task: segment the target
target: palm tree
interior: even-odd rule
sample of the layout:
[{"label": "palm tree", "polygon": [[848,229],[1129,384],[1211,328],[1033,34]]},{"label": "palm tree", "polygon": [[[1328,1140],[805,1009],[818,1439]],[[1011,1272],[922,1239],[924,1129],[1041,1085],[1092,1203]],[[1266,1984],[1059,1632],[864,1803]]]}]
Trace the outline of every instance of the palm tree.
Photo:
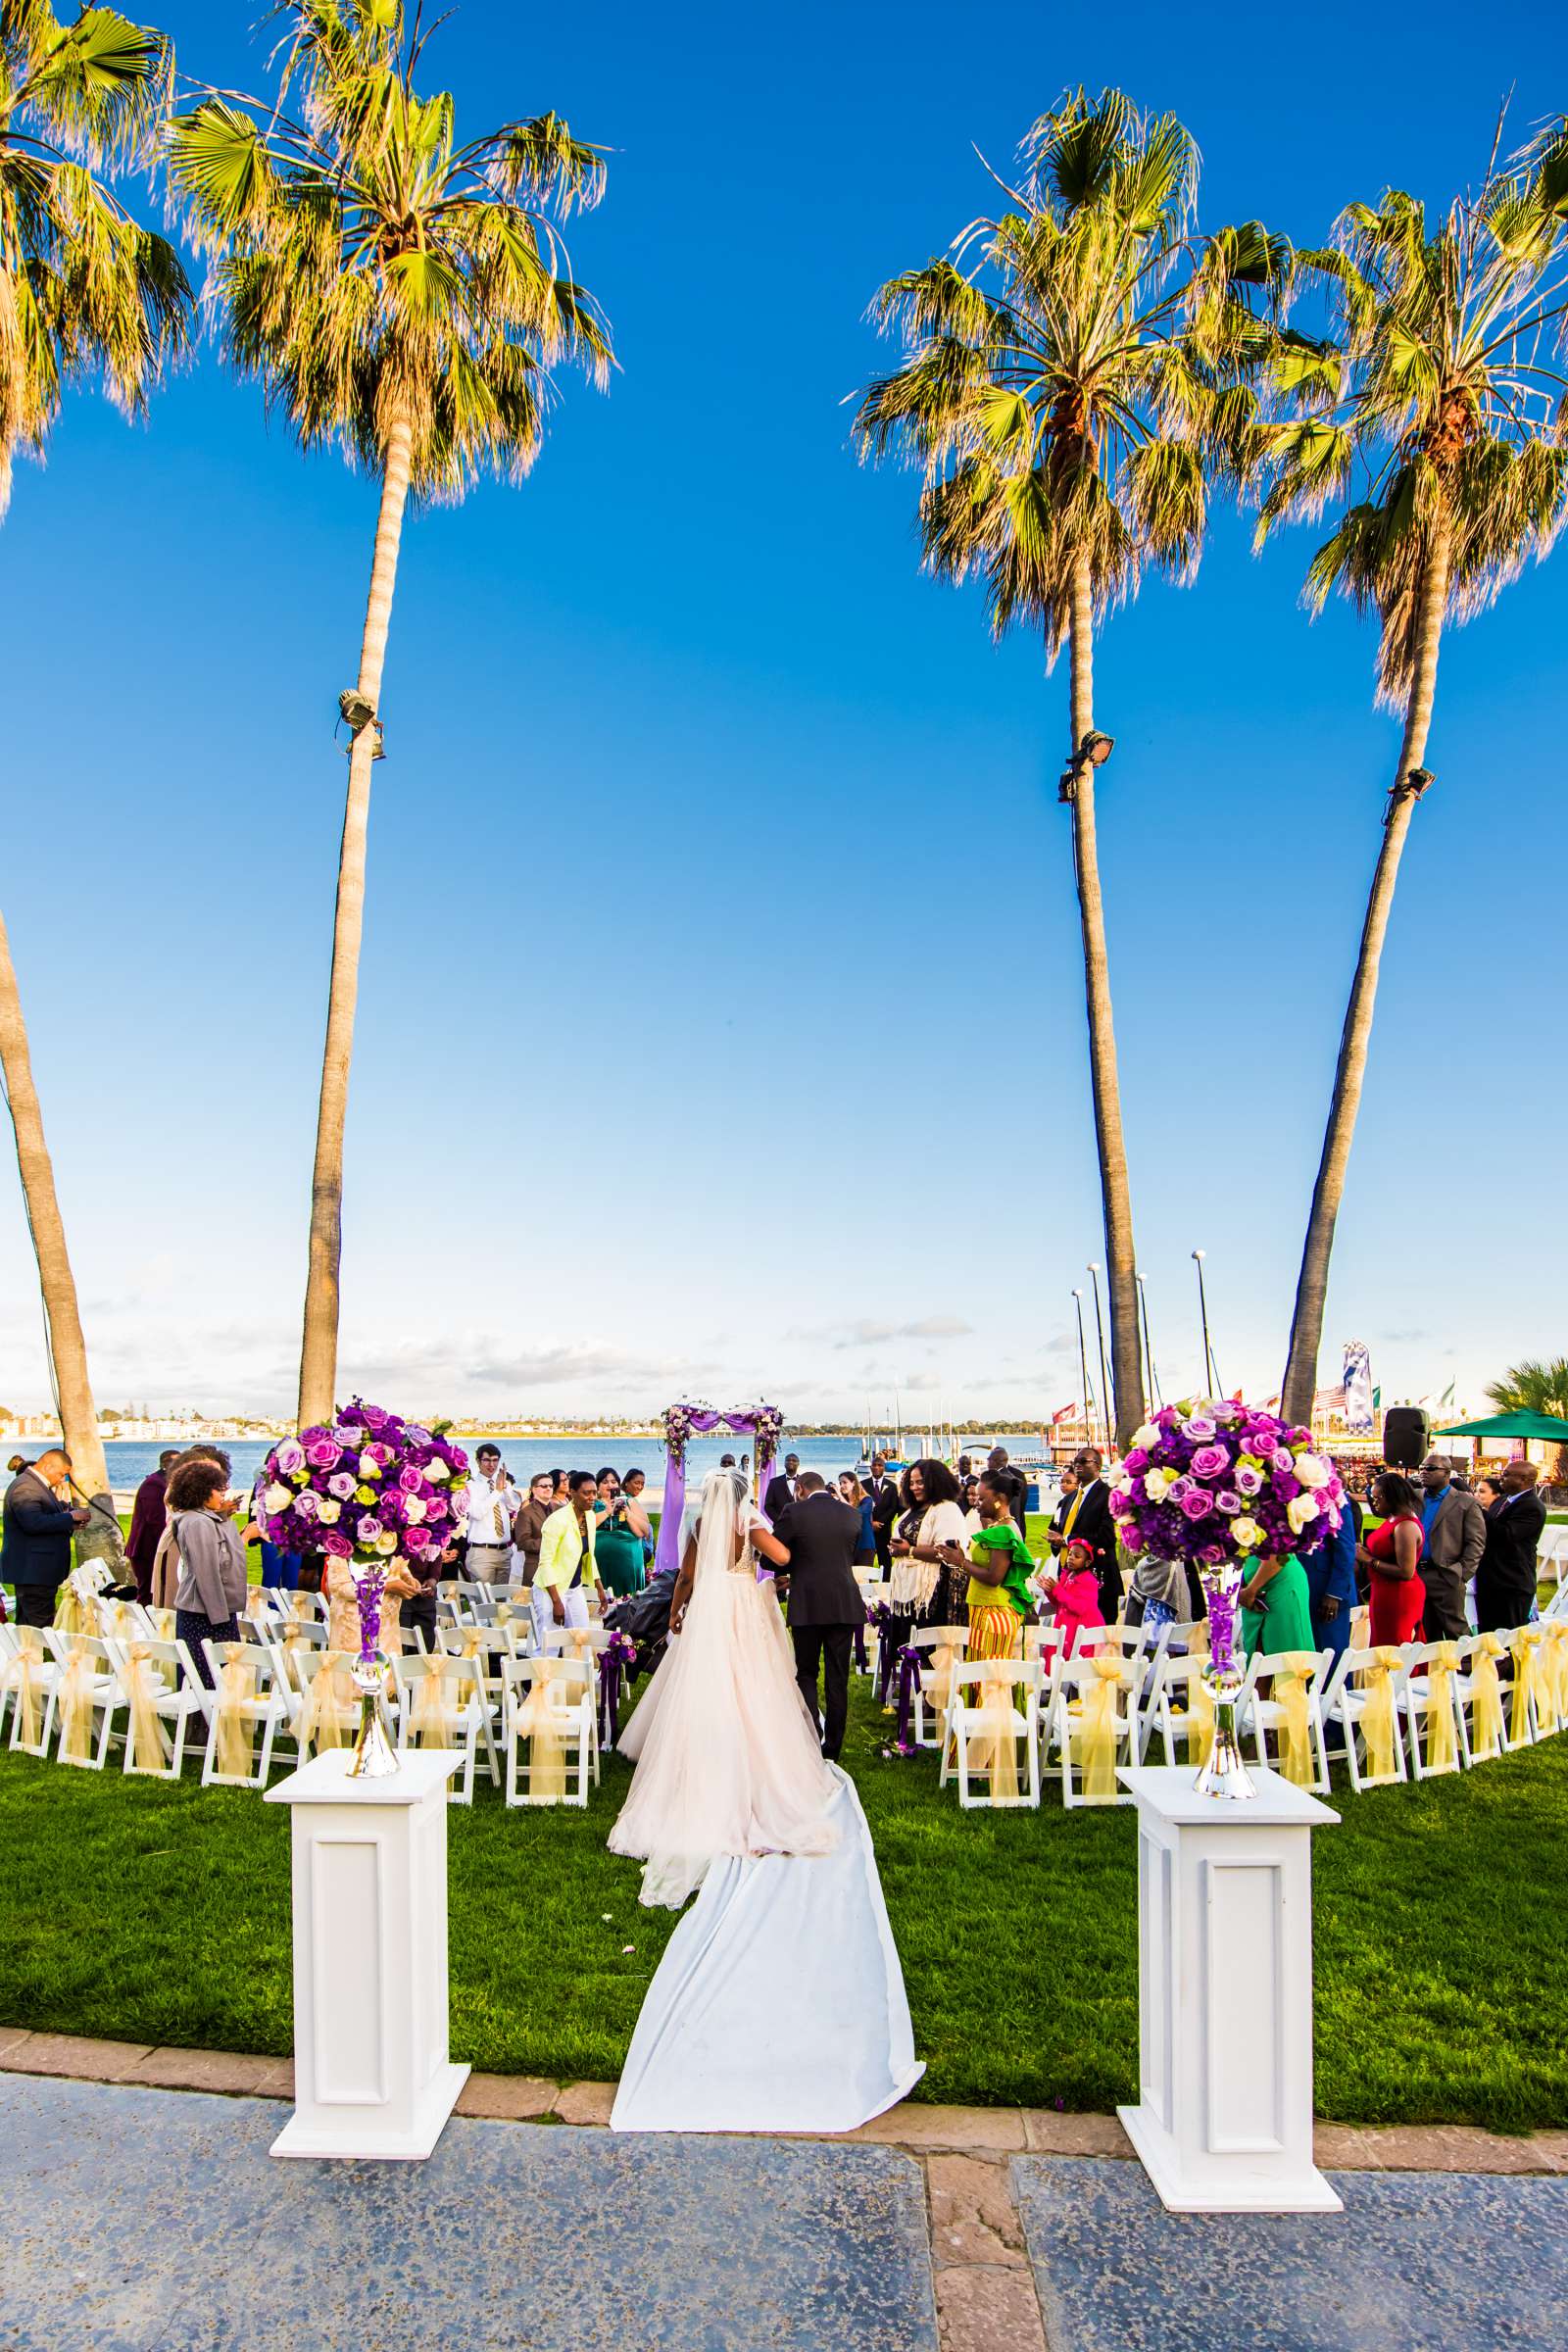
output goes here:
[{"label": "palm tree", "polygon": [[1096,626],[1152,566],[1188,582],[1200,562],[1211,478],[1232,475],[1259,418],[1252,378],[1270,348],[1261,313],[1288,277],[1289,252],[1256,223],[1200,238],[1193,228],[1199,157],[1176,118],[1143,116],[1116,90],[1091,100],[1079,89],[1039,120],[1020,149],[1020,185],[1004,188],[1007,208],[965,228],[946,254],[888,281],[873,303],[873,318],[905,340],[901,366],[865,388],[855,424],[863,457],[899,452],[924,473],[919,509],[925,567],[943,579],[983,579],[995,637],[1019,620],[1042,630],[1049,670],[1065,643],[1069,652],[1069,759],[1059,797],[1070,805],[1109,1292],[1117,1431],[1123,1445],[1144,1414],[1134,1244],[1096,834],[1095,772],[1113,747],[1096,727],[1092,674]]},{"label": "palm tree", "polygon": [[1286,335],[1279,350],[1278,389],[1295,412],[1264,427],[1259,542],[1285,517],[1317,515],[1348,489],[1356,466],[1367,473],[1366,495],[1348,507],[1308,568],[1306,599],[1318,611],[1336,590],[1380,620],[1377,702],[1402,714],[1402,730],[1348,1007],[1297,1290],[1282,1400],[1284,1417],[1307,1423],[1313,1402],[1331,1251],[1364,1077],[1380,966],[1399,865],[1414,808],[1431,781],[1425,764],[1443,628],[1488,608],[1530,557],[1547,553],[1568,510],[1568,451],[1561,442],[1565,378],[1543,356],[1564,316],[1564,232],[1568,220],[1568,142],[1560,124],[1524,157],[1499,168],[1495,148],[1480,192],[1457,198],[1434,224],[1415,198],[1389,190],[1377,206],[1353,205],[1339,220],[1332,249],[1298,257],[1301,270],[1326,286],[1335,318],[1326,339]]},{"label": "palm tree", "polygon": [[[83,7],[69,24],[46,0],[0,0],[0,515],[6,510],[17,452],[41,459],[68,382],[95,378],[125,412],[140,414],[165,365],[186,342],[189,289],[173,247],[134,220],[100,174],[147,153],[163,115],[172,71],[172,50],[163,35],[104,7]],[[0,922],[0,1071],[14,1127],[25,1208],[39,1268],[53,1383],[77,1484],[103,1505],[82,1536],[82,1550],[114,1552],[118,1544],[76,1296],[30,1061],[25,1025],[4,925]]]},{"label": "palm tree", "polygon": [[[1568,1421],[1568,1356],[1554,1359],[1526,1359],[1508,1369],[1499,1380],[1489,1385],[1485,1394],[1500,1412],[1533,1412],[1561,1421]],[[1557,1446],[1551,1480],[1556,1484],[1568,1483],[1568,1446]]]},{"label": "palm tree", "polygon": [[371,766],[379,752],[382,673],[405,510],[410,497],[459,500],[485,466],[519,478],[538,455],[551,363],[580,359],[603,384],[612,359],[607,331],[593,301],[570,279],[555,223],[602,195],[605,162],[553,113],[511,122],[459,146],[450,95],[418,96],[414,85],[427,36],[397,0],[284,0],[287,35],[275,107],[213,92],[172,125],[172,169],[197,241],[215,260],[212,286],[228,357],[242,374],[257,377],[306,448],[333,442],[380,481],[379,511],[356,687],[339,701],[352,737],[316,1150],[299,1395],[301,1426],[325,1418],[333,1404],[338,1338],[343,1140],[358,982]]}]

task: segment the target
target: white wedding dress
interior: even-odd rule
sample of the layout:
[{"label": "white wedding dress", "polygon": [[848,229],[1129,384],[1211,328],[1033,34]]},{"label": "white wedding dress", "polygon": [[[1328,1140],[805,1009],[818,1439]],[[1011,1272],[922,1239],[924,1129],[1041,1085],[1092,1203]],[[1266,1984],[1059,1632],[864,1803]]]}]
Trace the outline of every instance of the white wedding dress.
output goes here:
[{"label": "white wedding dress", "polygon": [[795,1680],[792,1648],[772,1588],[759,1584],[750,1544],[737,1546],[745,1480],[717,1471],[704,1485],[695,1583],[683,1623],[618,1743],[637,1765],[631,1791],[608,1840],[612,1851],[644,1860],[642,1902],[679,1907],[696,1888],[699,1900],[677,1927],[644,2001],[612,2121],[616,2130],[851,2130],[900,2100],[919,2078],[906,1999],[867,1830],[852,1782],[826,1761]]}]

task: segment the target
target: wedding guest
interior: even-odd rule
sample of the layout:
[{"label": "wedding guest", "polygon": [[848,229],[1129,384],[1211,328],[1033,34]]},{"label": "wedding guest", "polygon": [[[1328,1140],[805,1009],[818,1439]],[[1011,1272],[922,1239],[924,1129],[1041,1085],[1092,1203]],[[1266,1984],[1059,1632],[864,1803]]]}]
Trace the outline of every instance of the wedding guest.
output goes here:
[{"label": "wedding guest", "polygon": [[901,1612],[908,1610],[927,1625],[946,1625],[963,1622],[955,1612],[965,1603],[967,1584],[967,1569],[954,1570],[944,1563],[943,1544],[964,1546],[967,1535],[955,1473],[949,1464],[924,1456],[906,1470],[900,1493],[905,1507],[891,1545],[894,1563],[889,1604]]},{"label": "wedding guest", "polygon": [[1102,1628],[1106,1622],[1101,1605],[1099,1581],[1088,1543],[1075,1537],[1066,1542],[1054,1572],[1037,1578],[1038,1591],[1052,1613],[1052,1625],[1060,1642],[1045,1643],[1043,1653],[1049,1660],[1058,1645],[1068,1658],[1087,1645],[1082,1637],[1096,1628]]},{"label": "wedding guest", "polygon": [[1453,1483],[1453,1466],[1449,1458],[1434,1451],[1427,1454],[1419,1471],[1424,1494],[1420,1506],[1425,1538],[1422,1577],[1427,1591],[1421,1637],[1428,1642],[1463,1639],[1470,1631],[1466,1608],[1466,1592],[1479,1568],[1486,1544],[1487,1523],[1477,1496],[1463,1492]]},{"label": "wedding guest", "polygon": [[[864,1624],[865,1608],[853,1572],[853,1558],[863,1532],[859,1508],[827,1492],[820,1474],[808,1471],[798,1475],[795,1496],[782,1511],[773,1534],[787,1553],[787,1622],[796,1660],[797,1683],[806,1706],[819,1728],[823,1756],[835,1763],[841,1751],[847,1723],[851,1654],[856,1628]],[[821,1698],[818,1702],[818,1673],[822,1678]]]},{"label": "wedding guest", "polygon": [[568,1498],[568,1473],[564,1468],[554,1467],[551,1471],[555,1507],[560,1508],[564,1506]]},{"label": "wedding guest", "polygon": [[400,1636],[417,1635],[419,1639],[416,1645],[432,1654],[438,1646],[437,1618],[437,1585],[452,1573],[444,1554],[434,1554],[427,1558],[410,1559],[407,1563],[407,1572],[415,1590],[407,1595],[400,1595]]},{"label": "wedding guest", "polygon": [[1192,1623],[1192,1599],[1187,1576],[1182,1562],[1161,1560],[1150,1555],[1142,1555],[1135,1562],[1123,1619],[1129,1628],[1147,1624],[1155,1633],[1161,1624],[1186,1625]]},{"label": "wedding guest", "polygon": [[568,1502],[552,1513],[545,1523],[533,1589],[533,1607],[536,1636],[542,1647],[551,1632],[562,1627],[578,1628],[588,1626],[590,1597],[604,1593],[596,1564],[598,1489],[594,1474],[583,1469],[567,1473]]},{"label": "wedding guest", "polygon": [[981,1479],[975,1475],[960,1478],[959,1501],[972,1536],[983,1523],[980,1505]]},{"label": "wedding guest", "polygon": [[508,1481],[502,1467],[500,1449],[488,1442],[476,1449],[474,1470],[467,1483],[466,1531],[467,1547],[464,1571],[468,1580],[504,1586],[511,1581],[512,1527],[514,1508],[508,1497]]},{"label": "wedding guest", "polygon": [[631,1507],[624,1498],[617,1473],[609,1468],[598,1475],[598,1508],[602,1515],[598,1525],[597,1559],[601,1577],[607,1592],[617,1597],[628,1597],[641,1589],[644,1579],[644,1558],[641,1525],[633,1525]]},{"label": "wedding guest", "polygon": [[967,1574],[964,1592],[969,1636],[967,1653],[971,1659],[1011,1658],[1022,1654],[1022,1630],[1033,1606],[1031,1585],[1035,1564],[1012,1517],[1010,1494],[990,1473],[979,1482],[979,1526],[964,1545],[944,1545],[944,1560],[953,1571]]},{"label": "wedding guest", "polygon": [[992,1448],[988,1457],[986,1475],[999,1482],[1007,1498],[1010,1512],[1021,1534],[1026,1533],[1026,1512],[1027,1483],[1020,1473],[1010,1466],[1006,1448],[998,1446]]},{"label": "wedding guest", "polygon": [[796,1496],[800,1463],[798,1455],[792,1452],[785,1457],[782,1471],[769,1479],[763,1495],[762,1510],[771,1523]]},{"label": "wedding guest", "polygon": [[646,1486],[646,1473],[640,1468],[632,1468],[624,1475],[623,1490],[629,1502],[642,1517],[645,1566],[652,1561],[655,1553],[655,1539],[651,1514],[644,1497]]},{"label": "wedding guest", "polygon": [[160,1454],[158,1466],[143,1479],[136,1490],[129,1529],[125,1541],[125,1553],[134,1573],[137,1600],[145,1606],[151,1598],[153,1565],[167,1519],[166,1492],[170,1470],[178,1457],[178,1448],[167,1448]]},{"label": "wedding guest", "polygon": [[898,1485],[888,1474],[886,1456],[875,1452],[870,1458],[867,1490],[870,1499],[877,1563],[884,1577],[890,1574],[892,1562],[891,1544],[893,1529],[899,1513],[900,1501]]},{"label": "wedding guest", "polygon": [[213,1678],[201,1645],[204,1640],[231,1642],[239,1640],[238,1618],[246,1599],[247,1572],[244,1543],[233,1523],[238,1499],[228,1492],[228,1471],[220,1462],[197,1458],[176,1462],[168,1479],[166,1501],[179,1565],[174,1599],[176,1638],[185,1644],[198,1678],[210,1688]]},{"label": "wedding guest", "polygon": [[1308,1586],[1305,1572],[1294,1552],[1281,1555],[1265,1555],[1255,1561],[1240,1592],[1243,1643],[1249,1660],[1258,1651],[1266,1657],[1315,1649]]},{"label": "wedding guest", "polygon": [[1488,1518],[1486,1547],[1475,1579],[1478,1632],[1503,1632],[1527,1623],[1536,1604],[1538,1576],[1537,1551],[1545,1523],[1544,1507],[1537,1492],[1538,1468],[1526,1459],[1509,1462],[1500,1475],[1500,1497]]},{"label": "wedding guest", "polygon": [[1312,1632],[1312,1647],[1331,1650],[1335,1664],[1349,1642],[1352,1613],[1359,1599],[1355,1569],[1356,1528],[1349,1509],[1344,1509],[1339,1528],[1302,1561],[1307,1584]]},{"label": "wedding guest", "polygon": [[1383,1521],[1358,1547],[1357,1560],[1368,1569],[1370,1582],[1370,1647],[1401,1646],[1418,1639],[1427,1597],[1421,1570],[1425,1534],[1415,1487],[1398,1473],[1385,1472],[1372,1481],[1371,1508]]},{"label": "wedding guest", "polygon": [[1060,1536],[1053,1535],[1053,1544],[1075,1537],[1088,1544],[1099,1587],[1103,1622],[1113,1622],[1118,1614],[1121,1598],[1120,1569],[1117,1555],[1115,1526],[1109,1507],[1109,1491],[1102,1477],[1102,1455],[1098,1447],[1084,1446],[1074,1458],[1075,1487],[1060,1517]]},{"label": "wedding guest", "polygon": [[1476,1479],[1474,1492],[1484,1513],[1489,1520],[1502,1496],[1502,1489],[1498,1481],[1488,1475],[1483,1474]]},{"label": "wedding guest", "polygon": [[860,1531],[852,1565],[858,1568],[868,1567],[875,1562],[876,1548],[871,1495],[852,1470],[840,1472],[837,1483],[841,1498],[858,1512]]},{"label": "wedding guest", "polygon": [[[160,1608],[174,1608],[182,1571],[176,1533],[172,1521],[173,1503],[169,1501],[170,1518],[166,1523],[154,1559],[152,1578],[151,1605]],[[182,1465],[199,1462],[215,1466],[221,1472],[220,1486],[226,1491],[232,1479],[232,1463],[227,1451],[201,1441],[178,1454],[170,1471],[170,1487]]]},{"label": "wedding guest", "polygon": [[521,1585],[532,1587],[537,1567],[545,1523],[556,1507],[553,1472],[541,1470],[531,1478],[526,1495],[514,1518],[512,1536],[514,1558],[519,1565]]},{"label": "wedding guest", "polygon": [[71,1458],[62,1447],[49,1447],[30,1465],[24,1465],[7,1489],[3,1508],[3,1539],[0,1543],[0,1578],[16,1587],[17,1624],[40,1628],[53,1625],[59,1586],[71,1572],[73,1537],[87,1520],[88,1512],[68,1502]]}]

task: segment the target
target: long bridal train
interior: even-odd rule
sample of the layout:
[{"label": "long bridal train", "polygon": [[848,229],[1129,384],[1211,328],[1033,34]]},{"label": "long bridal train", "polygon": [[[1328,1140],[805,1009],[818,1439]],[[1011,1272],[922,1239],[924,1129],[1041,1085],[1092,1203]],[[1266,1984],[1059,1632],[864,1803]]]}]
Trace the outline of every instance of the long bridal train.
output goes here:
[{"label": "long bridal train", "polygon": [[851,2130],[898,2102],[919,2079],[907,2003],[867,1828],[852,1782],[824,1759],[794,1678],[792,1651],[775,1597],[757,1581],[743,1479],[717,1471],[704,1485],[694,1585],[684,1621],[619,1744],[638,1764],[631,1791],[609,1840],[612,1850],[644,1858],[643,1902],[678,1905],[698,1886],[698,1900],[676,1929],[643,2004],[612,2118],[615,2130]]}]

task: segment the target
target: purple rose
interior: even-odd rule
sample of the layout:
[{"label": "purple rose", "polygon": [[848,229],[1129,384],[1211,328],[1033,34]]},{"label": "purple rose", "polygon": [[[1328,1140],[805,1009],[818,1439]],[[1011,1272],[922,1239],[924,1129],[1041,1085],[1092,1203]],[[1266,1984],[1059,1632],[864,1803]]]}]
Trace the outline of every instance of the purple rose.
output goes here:
[{"label": "purple rose", "polygon": [[1137,1474],[1146,1468],[1150,1458],[1147,1450],[1141,1447],[1133,1447],[1124,1458],[1123,1468],[1130,1473]]},{"label": "purple rose", "polygon": [[358,1543],[361,1547],[368,1549],[375,1545],[385,1531],[379,1518],[368,1513],[360,1521],[357,1533]]},{"label": "purple rose", "polygon": [[1180,1505],[1188,1494],[1193,1491],[1193,1482],[1186,1474],[1177,1477],[1166,1490],[1166,1500],[1171,1503]]},{"label": "purple rose", "polygon": [[1196,1442],[1211,1441],[1217,1434],[1217,1424],[1211,1419],[1202,1415],[1194,1415],[1189,1418],[1186,1424],[1186,1434]]},{"label": "purple rose", "polygon": [[1288,1447],[1276,1445],[1265,1457],[1270,1461],[1275,1471],[1289,1473],[1294,1469],[1294,1456]]},{"label": "purple rose", "polygon": [[1109,1499],[1109,1509],[1114,1517],[1129,1517],[1134,1512],[1135,1506],[1131,1495],[1118,1491],[1112,1491]]},{"label": "purple rose", "polygon": [[432,1442],[430,1431],[421,1425],[406,1424],[404,1433],[405,1443],[410,1447],[429,1447]]},{"label": "purple rose", "polygon": [[329,1477],[327,1482],[328,1494],[343,1501],[351,1500],[355,1493],[357,1481],[352,1472],[340,1471]]},{"label": "purple rose", "polygon": [[1238,1493],[1228,1490],[1219,1490],[1214,1497],[1216,1506],[1222,1514],[1231,1517],[1239,1516],[1242,1509],[1242,1499]]},{"label": "purple rose", "polygon": [[312,1468],[318,1470],[330,1470],[342,1459],[342,1447],[328,1436],[322,1435],[312,1440],[305,1449],[307,1460]]},{"label": "purple rose", "polygon": [[305,1490],[295,1499],[293,1507],[295,1512],[299,1517],[309,1520],[316,1520],[319,1510],[319,1498],[313,1490]]},{"label": "purple rose", "polygon": [[307,1448],[312,1444],[331,1435],[329,1431],[324,1425],[311,1425],[299,1433],[299,1443]]},{"label": "purple rose", "polygon": [[1224,1474],[1230,1466],[1230,1455],[1224,1446],[1210,1443],[1200,1446],[1193,1455],[1191,1468],[1194,1475],[1202,1479],[1212,1479]]},{"label": "purple rose", "polygon": [[339,1529],[328,1529],[321,1540],[323,1549],[333,1556],[341,1558],[352,1557],[353,1547],[350,1538]]},{"label": "purple rose", "polygon": [[1242,1494],[1250,1497],[1254,1496],[1261,1492],[1263,1484],[1262,1474],[1257,1468],[1246,1464],[1238,1466],[1235,1475],[1235,1484]]},{"label": "purple rose", "polygon": [[1189,1490],[1182,1497],[1180,1507],[1186,1518],[1195,1523],[1208,1516],[1212,1508],[1212,1497],[1207,1494],[1195,1488]]},{"label": "purple rose", "polygon": [[272,1457],[275,1469],[283,1476],[291,1477],[305,1466],[306,1456],[304,1449],[295,1439],[285,1439],[276,1448]]}]

